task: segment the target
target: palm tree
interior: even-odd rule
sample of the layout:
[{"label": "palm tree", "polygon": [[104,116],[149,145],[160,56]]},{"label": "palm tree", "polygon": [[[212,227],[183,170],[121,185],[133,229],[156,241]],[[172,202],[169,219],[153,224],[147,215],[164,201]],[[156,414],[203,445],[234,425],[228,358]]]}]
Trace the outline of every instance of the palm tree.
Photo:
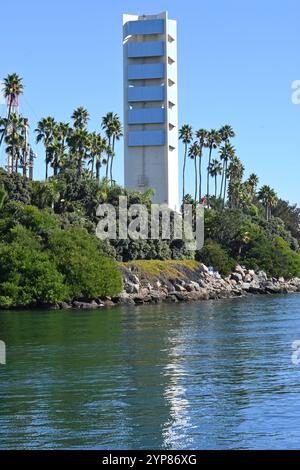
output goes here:
[{"label": "palm tree", "polygon": [[90,150],[90,135],[85,128],[75,128],[71,133],[67,140],[70,148],[71,152],[74,156],[77,168],[77,173],[80,178],[82,175],[83,166],[84,162],[88,155],[88,151]]},{"label": "palm tree", "polygon": [[120,139],[123,135],[121,122],[117,114],[112,113],[114,112],[109,112],[104,116],[102,117],[102,121],[101,126],[105,131],[108,141],[108,150],[111,149],[107,154],[106,173],[106,177],[108,180],[108,172],[110,172],[110,180],[112,183],[113,160],[115,156],[115,141]]},{"label": "palm tree", "polygon": [[205,145],[208,133],[207,130],[203,129],[199,129],[196,133],[196,138],[198,139],[199,147],[199,169],[198,167],[199,173],[199,202],[201,202],[202,190],[202,160],[203,148]]},{"label": "palm tree", "polygon": [[83,107],[79,107],[74,110],[72,115],[71,117],[73,121],[74,125],[74,128],[79,129],[84,129],[89,121],[90,118],[89,115],[88,111]]},{"label": "palm tree", "polygon": [[198,171],[197,170],[197,158],[199,157],[200,153],[200,149],[199,145],[197,141],[194,141],[189,148],[188,155],[194,162],[194,167],[195,187],[195,193],[194,198],[195,204],[197,201],[197,191],[198,187],[197,178]]},{"label": "palm tree", "polygon": [[116,114],[114,117],[113,123],[112,146],[112,156],[110,162],[110,180],[112,184],[113,176],[113,163],[115,156],[115,142],[119,140],[123,135],[122,125],[118,116]]},{"label": "palm tree", "polygon": [[45,164],[46,168],[45,177],[46,181],[48,178],[48,166],[51,162],[51,158],[50,149],[52,144],[53,146],[53,141],[56,129],[56,123],[53,117],[49,116],[46,118],[44,118],[39,121],[35,130],[37,134],[36,143],[43,142],[45,149]]},{"label": "palm tree", "polygon": [[210,129],[212,130],[208,133],[206,140],[206,145],[209,149],[209,158],[207,170],[207,197],[209,202],[210,184],[209,186],[210,179],[210,175],[209,171],[211,163],[212,151],[212,150],[217,148],[219,145],[221,141],[221,136],[219,132],[214,129]]},{"label": "palm tree", "polygon": [[231,209],[239,208],[239,204],[241,196],[242,188],[242,184],[240,180],[238,179],[233,179],[229,181],[228,190],[229,204]]},{"label": "palm tree", "polygon": [[223,184],[224,186],[224,194],[223,201],[225,201],[226,191],[227,169],[228,171],[228,162],[234,158],[235,154],[235,150],[234,148],[229,142],[225,141],[224,145],[219,149],[220,158],[223,162],[222,173],[222,177],[220,191],[220,195],[219,197],[221,198],[223,194]]},{"label": "palm tree", "polygon": [[217,196],[217,177],[222,174],[222,166],[218,159],[213,159],[210,164],[209,167],[209,172],[210,176],[214,178],[215,182],[215,199]]},{"label": "palm tree", "polygon": [[230,207],[233,208],[239,207],[239,202],[241,198],[241,193],[243,188],[241,182],[243,177],[244,171],[244,167],[239,158],[235,154],[230,158],[231,162],[228,168],[227,175],[226,175],[229,179],[228,194],[230,203]]},{"label": "palm tree", "polygon": [[20,168],[22,168],[22,173],[25,178],[27,175],[27,170],[29,166],[30,162],[30,145],[28,141],[28,136],[29,122],[27,118],[21,117],[22,121],[22,134],[23,140],[20,158]]},{"label": "palm tree", "polygon": [[24,136],[24,119],[15,113],[11,113],[10,118],[9,126],[7,127],[6,134],[4,140],[6,147],[6,152],[8,156],[8,172],[18,172],[19,165],[19,161],[21,160],[24,148],[25,139]]},{"label": "palm tree", "polygon": [[265,186],[262,186],[258,193],[258,198],[262,203],[265,209],[265,213],[267,221],[268,221],[271,216],[271,209],[276,206],[278,202],[278,198],[276,193],[271,187],[267,185],[263,185]]},{"label": "palm tree", "polygon": [[229,139],[235,137],[235,133],[233,129],[230,125],[225,125],[221,127],[219,131],[221,138],[222,141],[225,142],[229,142]]},{"label": "palm tree", "polygon": [[96,155],[96,178],[99,182],[100,178],[100,170],[102,163],[106,163],[106,159],[102,159],[102,154],[105,152],[107,152],[108,144],[106,138],[99,136],[98,149],[98,151]]},{"label": "palm tree", "polygon": [[2,142],[6,133],[7,127],[9,123],[13,106],[14,106],[17,101],[19,96],[23,93],[23,89],[22,78],[15,73],[7,75],[4,79],[4,85],[2,91],[4,96],[8,102],[8,107],[7,118],[5,128],[1,134],[0,141],[0,148],[2,143]]},{"label": "palm tree", "polygon": [[257,186],[259,182],[259,178],[258,177],[255,173],[251,173],[247,181],[250,187],[253,194],[255,193]]},{"label": "palm tree", "polygon": [[100,169],[103,162],[104,164],[104,160],[102,157],[103,153],[107,151],[107,140],[99,134],[98,134],[94,132],[90,135],[90,152],[91,158],[90,162],[92,166],[91,171],[91,175],[93,178],[94,172],[94,165],[96,168],[96,178],[99,182],[100,178]]},{"label": "palm tree", "polygon": [[185,178],[186,162],[188,146],[192,140],[193,134],[192,128],[190,125],[184,124],[179,130],[179,139],[183,141],[184,147],[184,155],[183,172],[183,176],[182,174],[183,180],[183,189],[182,200],[184,204],[185,190]]},{"label": "palm tree", "polygon": [[237,180],[241,181],[242,180],[245,169],[240,159],[235,155],[232,157],[231,158],[231,162],[228,169],[228,175],[231,180]]}]

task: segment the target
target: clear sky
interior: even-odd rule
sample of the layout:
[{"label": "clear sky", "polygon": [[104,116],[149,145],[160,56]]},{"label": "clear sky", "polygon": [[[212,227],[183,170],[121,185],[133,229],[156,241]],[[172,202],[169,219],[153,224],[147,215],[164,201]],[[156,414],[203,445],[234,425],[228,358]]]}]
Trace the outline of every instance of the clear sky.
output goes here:
[{"label": "clear sky", "polygon": [[[300,4],[299,0],[189,0],[131,0],[115,1],[93,0],[16,0],[2,3],[0,16],[2,44],[0,55],[0,78],[14,71],[23,77],[25,88],[20,110],[30,118],[32,132],[39,118],[52,115],[58,120],[68,120],[74,108],[81,105],[87,107],[91,116],[90,128],[99,130],[101,117],[108,111],[113,111],[122,116],[122,13],[149,14],[168,10],[170,18],[178,21],[179,124],[189,123],[195,128],[217,128],[224,124],[231,124],[238,135],[233,143],[248,172],[256,172],[260,177],[261,184],[268,184],[275,188],[281,197],[300,204],[299,158],[300,154],[300,106],[292,103],[292,82],[300,78],[300,26]],[[121,143],[118,147],[117,181],[123,184],[123,154]],[[42,178],[44,174],[43,147],[36,147],[39,155],[35,176]],[[0,112],[3,116],[5,108],[2,103]],[[1,165],[4,157],[1,152]]]}]

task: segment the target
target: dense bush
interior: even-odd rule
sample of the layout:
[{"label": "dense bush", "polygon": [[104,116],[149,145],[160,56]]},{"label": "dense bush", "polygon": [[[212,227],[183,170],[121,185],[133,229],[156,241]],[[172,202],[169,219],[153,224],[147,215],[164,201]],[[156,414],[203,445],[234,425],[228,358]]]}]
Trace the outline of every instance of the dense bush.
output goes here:
[{"label": "dense bush", "polygon": [[231,257],[237,258],[240,254],[244,243],[243,238],[243,233],[251,220],[249,216],[243,213],[242,209],[234,210],[229,210],[219,212],[205,210],[205,238],[214,240],[227,250]]},{"label": "dense bush", "polygon": [[40,243],[29,230],[19,225],[11,231],[11,244],[0,243],[0,257],[1,261],[0,280],[0,307],[14,307],[39,304],[44,303],[54,303],[66,299],[69,295],[68,288],[65,284],[63,275],[56,268],[55,263],[50,260],[45,252],[42,251]]},{"label": "dense bush", "polygon": [[9,196],[9,200],[13,201],[17,201],[21,202],[25,204],[30,204],[31,200],[32,188],[32,183],[29,179],[24,177],[17,173],[9,174],[4,170],[0,168],[0,186],[3,187]]},{"label": "dense bush", "polygon": [[103,255],[115,255],[114,249],[106,242],[102,242],[82,228],[74,226],[62,229],[59,218],[48,209],[41,210],[36,207],[14,201],[6,203],[0,214],[0,257],[1,261],[0,278],[0,307],[13,307],[46,303],[55,303],[63,300],[78,299],[93,299],[106,295],[115,295],[122,290],[122,281],[120,273],[115,261],[110,257]]},{"label": "dense bush", "polygon": [[113,296],[119,293],[122,288],[122,282],[121,275],[114,260],[110,258],[102,256],[99,251],[98,246],[97,239],[88,234],[84,229],[74,228],[63,230],[56,230],[50,235],[48,248],[50,260],[51,258],[58,269],[64,276],[72,298],[82,298],[91,299],[106,295]]},{"label": "dense bush", "polygon": [[300,277],[300,255],[291,250],[287,242],[280,237],[278,235],[275,240],[275,244],[273,247],[273,256],[272,275],[276,277],[284,276],[285,278]]},{"label": "dense bush", "polygon": [[229,275],[235,267],[236,263],[228,254],[218,243],[212,240],[207,240],[203,247],[200,251],[196,253],[196,259],[208,266],[212,266],[216,271],[225,276]]},{"label": "dense bush", "polygon": [[276,277],[282,276],[286,278],[290,278],[294,276],[300,276],[300,255],[292,250],[287,242],[278,236],[275,236],[274,243],[270,240],[262,230],[258,230],[249,243],[248,249],[243,258],[242,261],[248,268],[258,269],[263,269],[268,275]]}]

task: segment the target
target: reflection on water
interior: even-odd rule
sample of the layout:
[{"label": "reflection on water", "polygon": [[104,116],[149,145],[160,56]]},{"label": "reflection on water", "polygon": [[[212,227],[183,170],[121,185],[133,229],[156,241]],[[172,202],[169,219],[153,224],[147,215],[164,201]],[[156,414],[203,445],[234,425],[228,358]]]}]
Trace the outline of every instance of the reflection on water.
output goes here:
[{"label": "reflection on water", "polygon": [[121,308],[102,311],[80,312],[0,312],[0,338],[7,344],[7,365],[0,368],[0,449],[76,448],[111,449],[161,448],[166,449],[195,449],[300,448],[300,367],[291,363],[291,343],[300,337],[300,295],[285,296],[253,297],[245,300]]}]

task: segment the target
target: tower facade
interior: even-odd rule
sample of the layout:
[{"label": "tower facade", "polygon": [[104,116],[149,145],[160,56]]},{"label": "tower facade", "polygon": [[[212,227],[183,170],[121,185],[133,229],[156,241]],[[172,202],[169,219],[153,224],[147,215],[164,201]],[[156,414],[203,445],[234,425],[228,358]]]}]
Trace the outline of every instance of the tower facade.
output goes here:
[{"label": "tower facade", "polygon": [[178,120],[177,97],[177,46],[176,21],[168,19],[167,11],[157,15],[147,15],[142,16],[123,14],[123,62],[124,84],[124,149],[125,187],[130,190],[144,191],[150,188],[154,189],[155,194],[153,199],[155,203],[168,205],[170,209],[179,211],[178,182]]}]

